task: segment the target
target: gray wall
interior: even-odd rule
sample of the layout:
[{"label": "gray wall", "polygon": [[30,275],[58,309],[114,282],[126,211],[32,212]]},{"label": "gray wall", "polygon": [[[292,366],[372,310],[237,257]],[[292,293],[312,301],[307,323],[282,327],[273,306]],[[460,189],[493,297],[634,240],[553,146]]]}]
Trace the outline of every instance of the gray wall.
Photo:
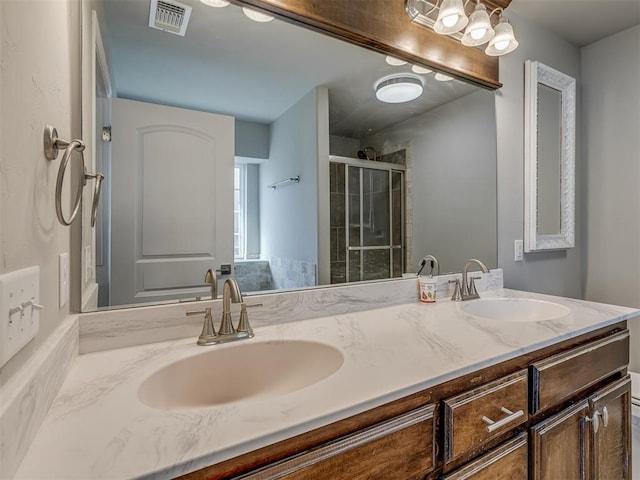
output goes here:
[{"label": "gray wall", "polygon": [[[287,111],[271,125],[270,158],[261,165],[260,177],[261,253],[263,258],[268,260],[272,257],[292,259],[315,263],[318,263],[318,245],[317,172],[318,168],[317,145],[317,93],[314,89]],[[266,187],[271,184],[298,175],[302,178],[300,184],[292,183],[275,190]]]},{"label": "gray wall", "polygon": [[640,176],[640,25],[582,48],[584,156],[588,174],[585,179],[586,191],[586,222],[585,229],[588,248],[585,297],[591,300],[615,303],[640,308],[640,254],[638,249],[640,237],[640,198],[638,187]]},{"label": "gray wall", "polygon": [[[505,287],[577,298],[582,298],[583,258],[584,241],[581,233],[581,223],[583,193],[582,182],[584,167],[581,155],[581,135],[579,125],[576,134],[576,247],[566,250],[525,254],[524,262],[514,262],[514,240],[523,238],[524,221],[523,217],[524,173],[524,60],[536,60],[575,78],[580,89],[580,50],[555,34],[511,12],[510,17],[519,42],[519,48],[513,52],[500,58],[500,80],[504,85],[496,94],[498,185],[498,264],[504,271]],[[581,108],[578,91],[577,116],[581,117]]]},{"label": "gray wall", "polygon": [[248,163],[246,166],[246,231],[246,258],[259,258],[260,250],[260,206],[259,201],[260,191],[259,174],[259,165]]},{"label": "gray wall", "polygon": [[[0,86],[0,198],[0,274],[36,265],[40,267],[40,302],[45,308],[40,314],[40,331],[36,338],[0,369],[0,386],[4,385],[69,314],[69,304],[59,310],[58,303],[58,254],[70,251],[70,229],[57,222],[54,205],[55,182],[62,153],[56,162],[48,162],[42,152],[42,134],[45,124],[55,126],[63,139],[81,138],[81,14],[80,3],[74,0],[63,0],[55,2],[0,1],[0,17],[2,21],[0,48]],[[70,199],[71,195],[68,190],[64,192],[65,198]],[[78,276],[75,286],[81,285]]]},{"label": "gray wall", "polygon": [[269,156],[270,125],[259,123],[235,119],[235,156],[262,159],[267,159]]},{"label": "gray wall", "polygon": [[[586,187],[586,223],[584,229],[587,243],[585,299],[640,308],[640,196],[638,188],[640,177],[640,26],[636,26],[585,47],[581,51],[582,57],[584,156],[587,175],[584,183]],[[640,371],[640,331],[635,322],[629,322],[631,333],[631,370]]]},{"label": "gray wall", "polygon": [[496,138],[494,93],[480,90],[394,126],[364,141],[380,151],[387,151],[383,144],[406,144],[412,167],[411,180],[413,220],[413,255],[410,264],[416,266],[423,255],[432,254],[439,259],[441,272],[460,272],[466,258],[479,258],[492,267],[497,266],[496,229]]}]

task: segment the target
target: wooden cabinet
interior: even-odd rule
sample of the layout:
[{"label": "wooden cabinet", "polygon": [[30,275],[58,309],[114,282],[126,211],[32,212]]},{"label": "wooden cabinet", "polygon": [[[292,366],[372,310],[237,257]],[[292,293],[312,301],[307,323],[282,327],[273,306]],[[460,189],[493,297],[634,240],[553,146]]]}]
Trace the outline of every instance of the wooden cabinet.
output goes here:
[{"label": "wooden cabinet", "polygon": [[602,480],[626,480],[631,478],[630,456],[631,448],[631,383],[629,377],[610,385],[600,390],[589,399],[590,411],[591,416],[595,415],[600,419],[597,432],[592,421],[589,430],[591,450],[590,460],[591,478]]},{"label": "wooden cabinet", "polygon": [[500,434],[526,422],[528,418],[527,393],[527,370],[522,370],[443,401],[445,433],[444,438],[444,458],[446,462]]},{"label": "wooden cabinet", "polygon": [[503,480],[526,479],[528,470],[528,458],[527,437],[526,433],[524,433],[498,447],[474,461],[454,472],[443,477],[443,480]]},{"label": "wooden cabinet", "polygon": [[334,441],[242,476],[237,478],[256,480],[274,480],[278,479],[297,480],[332,479],[340,478],[358,480],[386,480],[390,478],[401,478],[406,480],[421,479],[434,468],[433,422],[434,406],[428,405],[375,426]]},{"label": "wooden cabinet", "polygon": [[266,479],[309,480],[377,480],[505,480],[510,479],[553,480],[626,480],[630,478],[630,382],[626,377],[629,337],[625,321],[459,377],[359,414],[185,475],[182,480]]},{"label": "wooden cabinet", "polygon": [[531,372],[531,415],[555,406],[618,372],[626,371],[629,358],[629,334],[628,329],[618,333],[533,363],[530,368]]},{"label": "wooden cabinet", "polygon": [[542,421],[531,429],[531,480],[583,479],[606,480],[624,480],[630,478],[630,381],[628,377],[613,382],[599,390],[591,396],[578,402],[546,420]]},{"label": "wooden cabinet", "polygon": [[586,430],[586,418],[589,410],[588,401],[584,400],[568,408],[562,412],[540,423],[531,429],[531,480],[585,479],[588,454],[585,434]]}]

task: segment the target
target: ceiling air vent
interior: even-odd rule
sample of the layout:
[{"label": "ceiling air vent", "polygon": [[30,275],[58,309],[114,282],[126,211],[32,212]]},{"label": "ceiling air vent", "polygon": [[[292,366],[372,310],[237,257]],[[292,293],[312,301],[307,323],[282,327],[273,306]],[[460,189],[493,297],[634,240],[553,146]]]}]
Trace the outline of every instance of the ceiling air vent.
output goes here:
[{"label": "ceiling air vent", "polygon": [[148,26],[181,36],[185,35],[186,30],[189,19],[191,13],[192,7],[174,1],[160,0],[151,0],[149,20]]}]

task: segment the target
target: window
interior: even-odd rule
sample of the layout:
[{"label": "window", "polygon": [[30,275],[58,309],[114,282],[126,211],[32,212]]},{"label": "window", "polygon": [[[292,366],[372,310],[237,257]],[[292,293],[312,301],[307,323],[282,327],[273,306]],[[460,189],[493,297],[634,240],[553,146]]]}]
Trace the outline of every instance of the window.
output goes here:
[{"label": "window", "polygon": [[234,166],[234,259],[245,259],[246,243],[246,165],[239,164]]}]

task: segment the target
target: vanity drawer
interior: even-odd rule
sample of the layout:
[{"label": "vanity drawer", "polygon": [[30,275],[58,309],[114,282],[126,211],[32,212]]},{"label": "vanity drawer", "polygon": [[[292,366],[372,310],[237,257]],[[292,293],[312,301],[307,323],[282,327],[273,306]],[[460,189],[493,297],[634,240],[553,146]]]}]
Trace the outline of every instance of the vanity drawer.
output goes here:
[{"label": "vanity drawer", "polygon": [[488,480],[511,479],[526,479],[528,474],[528,448],[527,433],[525,432],[506,442],[454,472],[443,477],[442,480]]},{"label": "vanity drawer", "polygon": [[392,471],[393,478],[401,478],[405,480],[420,480],[434,468],[434,416],[435,406],[430,404],[365,429],[330,442],[241,476],[237,479],[266,480],[284,479],[289,480],[314,480],[318,479],[347,480],[389,480]]},{"label": "vanity drawer", "polygon": [[444,401],[444,458],[447,462],[488,440],[509,431],[514,427],[527,421],[527,394],[528,390],[526,369],[491,382],[472,390],[448,399]]},{"label": "vanity drawer", "polygon": [[626,330],[621,332],[553,356],[530,365],[531,377],[531,404],[530,413],[534,414],[556,405],[615,373],[626,369],[629,361],[629,332]]}]

